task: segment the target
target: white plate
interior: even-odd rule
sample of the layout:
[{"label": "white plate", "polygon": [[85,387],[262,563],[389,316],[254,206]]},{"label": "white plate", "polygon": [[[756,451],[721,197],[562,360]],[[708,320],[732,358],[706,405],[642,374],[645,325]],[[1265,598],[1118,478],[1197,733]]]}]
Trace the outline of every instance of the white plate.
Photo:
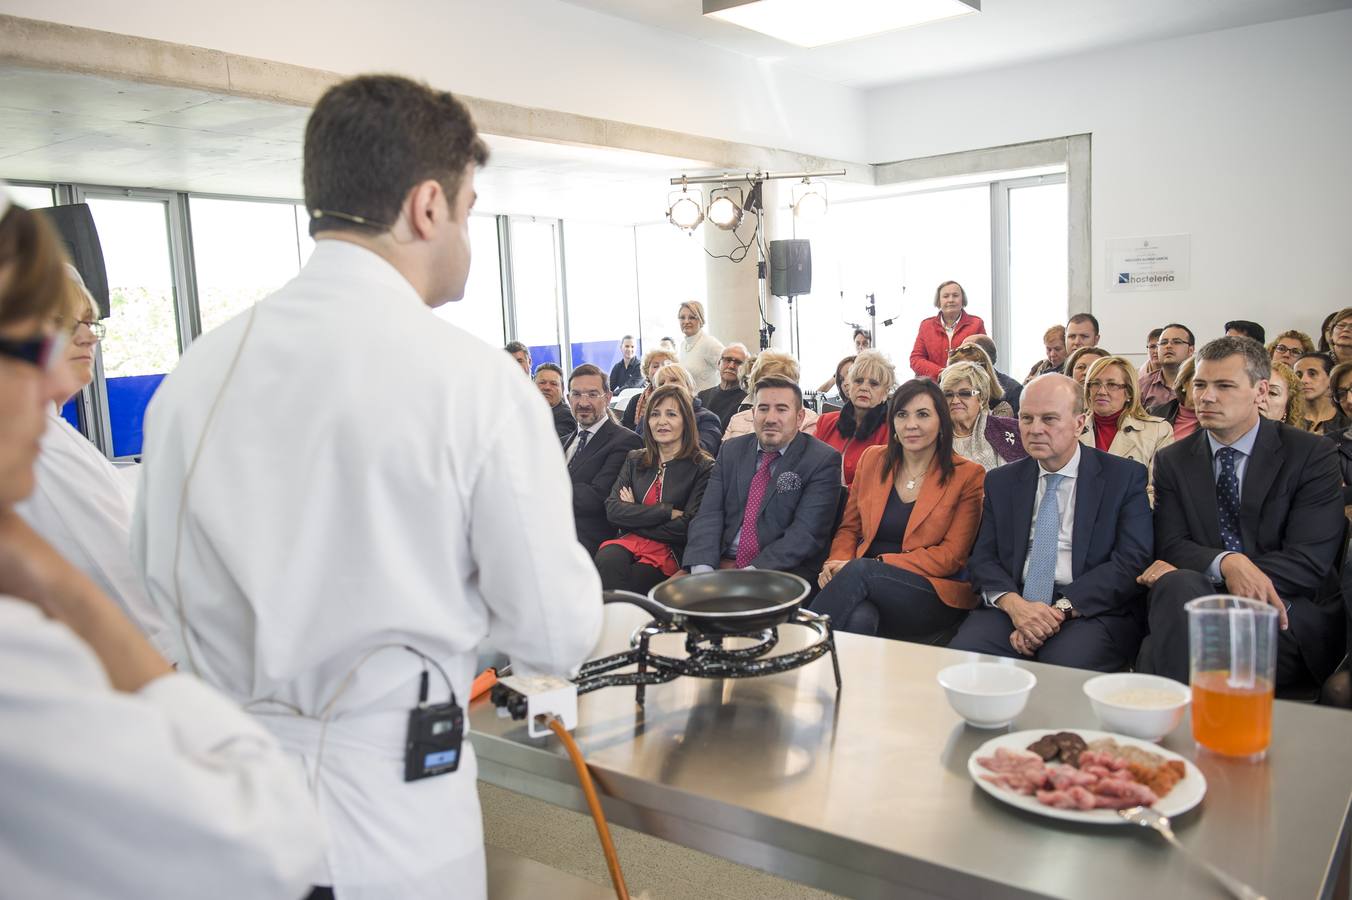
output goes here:
[{"label": "white plate", "polygon": [[1062,731],[1078,733],[1088,743],[1103,738],[1112,738],[1120,745],[1134,747],[1157,754],[1169,760],[1177,759],[1184,763],[1186,774],[1167,795],[1152,807],[1162,815],[1173,817],[1191,810],[1203,799],[1207,788],[1205,777],[1192,762],[1179,755],[1150,742],[1114,733],[1078,728],[1045,728],[1002,735],[985,742],[968,759],[968,772],[979,788],[1002,802],[1029,812],[1061,820],[1091,824],[1118,825],[1128,824],[1115,810],[1103,809],[1084,811],[1055,808],[1042,804],[1033,796],[1021,794],[985,780],[982,776],[992,774],[977,762],[978,757],[992,756],[999,747],[1014,751],[1026,751],[1029,745],[1044,736]]}]

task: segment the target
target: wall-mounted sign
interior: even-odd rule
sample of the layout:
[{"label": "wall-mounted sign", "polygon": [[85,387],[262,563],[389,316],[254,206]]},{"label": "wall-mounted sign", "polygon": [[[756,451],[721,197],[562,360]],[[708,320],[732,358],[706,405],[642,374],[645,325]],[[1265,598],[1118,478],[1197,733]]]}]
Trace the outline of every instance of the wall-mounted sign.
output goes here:
[{"label": "wall-mounted sign", "polygon": [[1190,281],[1190,234],[1108,239],[1106,243],[1107,289],[1114,292],[1188,289]]}]

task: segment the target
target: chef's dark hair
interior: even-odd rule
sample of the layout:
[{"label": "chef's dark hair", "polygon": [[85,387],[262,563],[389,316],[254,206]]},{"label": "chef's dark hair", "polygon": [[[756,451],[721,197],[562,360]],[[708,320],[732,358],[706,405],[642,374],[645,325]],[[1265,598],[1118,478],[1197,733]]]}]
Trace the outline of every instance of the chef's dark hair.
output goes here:
[{"label": "chef's dark hair", "polygon": [[928,379],[912,379],[902,384],[892,396],[887,411],[888,441],[882,475],[883,483],[892,478],[899,469],[904,471],[904,452],[896,433],[895,420],[899,411],[918,396],[928,396],[934,407],[939,424],[934,457],[940,473],[939,484],[946,484],[955,470],[953,459],[953,424],[946,400],[938,385]]},{"label": "chef's dark hair", "polygon": [[310,231],[355,231],[369,233],[387,230],[398,219],[403,202],[412,188],[427,180],[437,180],[452,202],[458,193],[465,167],[470,163],[485,165],[489,155],[465,106],[449,92],[437,91],[419,82],[393,75],[364,75],[329,88],[316,105],[306,125],[303,178],[306,208],[311,214]]}]

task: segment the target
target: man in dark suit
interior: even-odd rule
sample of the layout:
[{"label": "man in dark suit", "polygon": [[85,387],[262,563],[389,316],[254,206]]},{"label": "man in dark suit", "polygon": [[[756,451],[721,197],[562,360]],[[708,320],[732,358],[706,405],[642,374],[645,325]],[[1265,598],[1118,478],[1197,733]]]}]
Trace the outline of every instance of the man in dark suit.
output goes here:
[{"label": "man in dark suit", "polygon": [[1332,442],[1260,416],[1258,403],[1267,391],[1271,363],[1261,345],[1246,337],[1225,337],[1211,341],[1200,350],[1191,391],[1201,428],[1188,438],[1159,452],[1155,464],[1155,534],[1159,557],[1139,578],[1149,588],[1149,637],[1138,665],[1142,670],[1189,681],[1189,625],[1183,604],[1206,594],[1227,593],[1264,601],[1278,610],[1277,685],[1328,677],[1341,659],[1346,634],[1333,570],[1345,530],[1340,473]]},{"label": "man in dark suit", "polygon": [[537,367],[534,382],[550,406],[556,431],[562,444],[576,433],[577,424],[569,406],[563,395],[563,371],[557,364],[546,362]]},{"label": "man in dark suit", "polygon": [[792,572],[813,581],[829,546],[842,483],[842,460],[837,450],[800,431],[804,416],[801,388],[788,378],[766,377],[754,387],[753,410],[754,433],[729,439],[722,446],[698,513],[689,526],[683,571],[701,572],[719,568],[758,568]]},{"label": "man in dark suit", "polygon": [[1019,655],[1046,663],[1115,672],[1135,658],[1143,631],[1144,610],[1136,575],[1152,557],[1153,541],[1146,469],[1141,464],[1081,445],[1077,439],[1086,417],[1080,386],[1062,374],[1046,374],[1025,385],[1021,399],[1020,430],[1028,458],[990,471],[986,476],[983,519],[967,568],[986,605],[971,612],[950,644],[951,648],[1011,657]]},{"label": "man in dark suit", "polygon": [[724,349],[719,361],[720,383],[701,392],[697,396],[704,408],[719,416],[722,426],[722,431],[726,431],[730,419],[739,409],[747,394],[741,385],[741,370],[750,356],[744,344],[738,343],[730,343]]},{"label": "man in dark suit", "polygon": [[607,413],[611,395],[604,373],[595,365],[585,364],[573,370],[569,380],[568,401],[578,429],[564,440],[564,453],[573,488],[573,505],[578,539],[593,558],[602,542],[616,536],[617,530],[607,519],[605,505],[627,453],[642,446],[642,440],[637,435],[614,422]]}]

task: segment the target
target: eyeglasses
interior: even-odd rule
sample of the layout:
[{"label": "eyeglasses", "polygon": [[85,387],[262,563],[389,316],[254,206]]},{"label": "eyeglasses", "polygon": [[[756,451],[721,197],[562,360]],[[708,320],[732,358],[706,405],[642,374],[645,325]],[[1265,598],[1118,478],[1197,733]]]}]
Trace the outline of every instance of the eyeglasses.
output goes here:
[{"label": "eyeglasses", "polygon": [[106,336],[107,329],[105,323],[95,320],[76,320],[69,330],[72,335],[78,332],[80,326],[82,325],[88,328],[95,340],[100,341]]},{"label": "eyeglasses", "polygon": [[1192,342],[1185,339],[1162,339],[1158,342],[1160,347],[1171,346],[1191,346]]},{"label": "eyeglasses", "polygon": [[733,357],[724,356],[720,358],[720,364],[734,364],[739,367],[746,361]]},{"label": "eyeglasses", "polygon": [[581,391],[573,390],[569,392],[570,399],[575,400],[587,399],[593,401],[599,400],[603,396],[603,392],[597,390]]},{"label": "eyeglasses", "polygon": [[1352,322],[1347,321],[1343,321],[1332,326],[1331,331],[1334,332],[1338,332],[1352,330]]},{"label": "eyeglasses", "polygon": [[1273,352],[1285,355],[1294,355],[1299,353],[1303,350],[1303,346],[1291,346],[1278,343],[1273,347]]},{"label": "eyeglasses", "polygon": [[1152,351],[1158,349],[1158,342],[1151,342],[1146,345],[1148,351]]},{"label": "eyeglasses", "polygon": [[1334,389],[1332,393],[1335,400],[1340,401],[1350,393],[1352,393],[1352,389],[1346,388],[1341,388],[1339,389]]},{"label": "eyeglasses", "polygon": [[1097,379],[1088,382],[1086,386],[1090,392],[1097,391],[1101,389],[1107,390],[1111,393],[1115,393],[1126,390],[1127,384],[1109,381],[1102,381]]},{"label": "eyeglasses", "polygon": [[969,400],[980,396],[981,392],[979,390],[967,389],[963,389],[956,391],[944,391],[943,395],[945,399],[950,401],[956,398],[964,400]]},{"label": "eyeglasses", "polygon": [[9,358],[35,366],[45,371],[53,369],[62,356],[62,352],[66,343],[66,336],[60,332],[21,340],[0,338],[0,356]]}]

